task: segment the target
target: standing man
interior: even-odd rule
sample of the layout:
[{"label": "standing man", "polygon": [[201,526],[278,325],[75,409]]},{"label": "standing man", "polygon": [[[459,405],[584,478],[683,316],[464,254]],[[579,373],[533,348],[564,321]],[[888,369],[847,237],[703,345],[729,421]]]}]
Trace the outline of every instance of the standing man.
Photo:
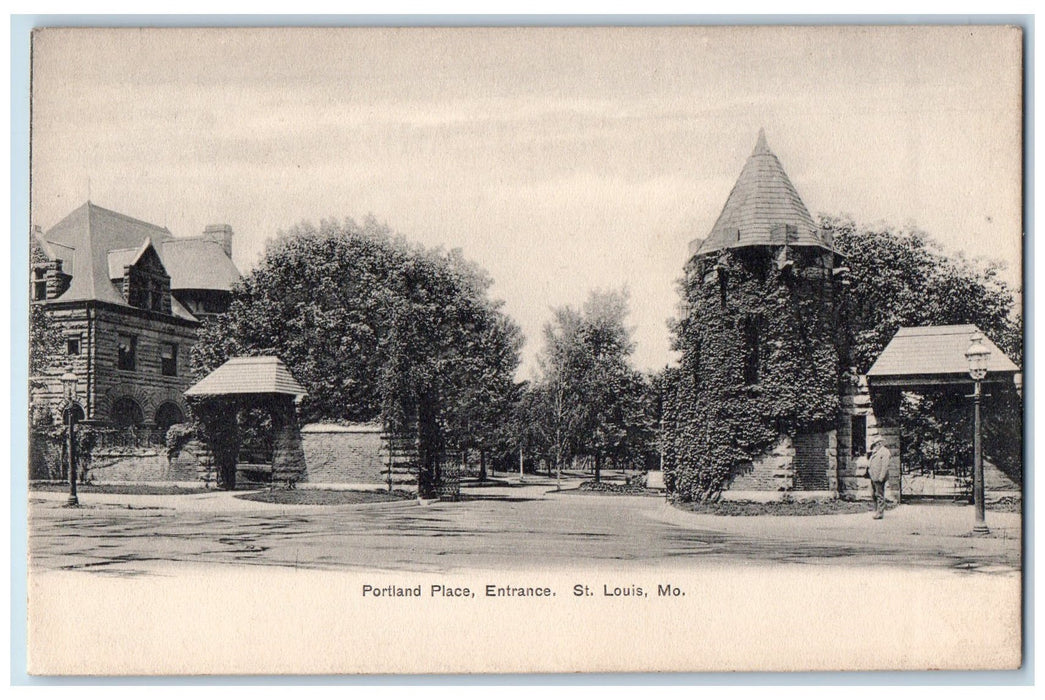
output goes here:
[{"label": "standing man", "polygon": [[873,498],[875,507],[874,519],[883,519],[886,501],[885,494],[885,486],[888,478],[891,453],[884,445],[881,439],[875,439],[872,444],[872,448],[869,460],[868,475],[871,481]]}]

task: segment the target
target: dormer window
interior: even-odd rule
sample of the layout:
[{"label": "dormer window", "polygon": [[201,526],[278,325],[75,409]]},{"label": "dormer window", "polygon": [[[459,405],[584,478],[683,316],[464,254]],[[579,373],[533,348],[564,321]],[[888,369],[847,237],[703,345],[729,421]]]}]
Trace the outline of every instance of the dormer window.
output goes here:
[{"label": "dormer window", "polygon": [[124,297],[130,306],[162,313],[171,313],[171,301],[170,278],[151,242],[147,239],[140,248],[114,250],[109,252],[110,279],[119,286]]}]

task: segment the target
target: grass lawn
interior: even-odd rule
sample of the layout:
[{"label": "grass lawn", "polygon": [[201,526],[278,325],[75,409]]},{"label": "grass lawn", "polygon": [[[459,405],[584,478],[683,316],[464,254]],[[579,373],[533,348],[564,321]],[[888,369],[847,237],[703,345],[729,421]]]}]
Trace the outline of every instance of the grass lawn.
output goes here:
[{"label": "grass lawn", "polygon": [[[869,513],[874,509],[870,501],[823,500],[825,501],[804,501],[782,502],[721,501],[717,503],[673,503],[679,509],[697,513],[728,516],[758,516],[762,515],[781,516],[808,516],[838,514]],[[895,504],[890,503],[886,509],[895,508]]]},{"label": "grass lawn", "polygon": [[[215,490],[201,487],[186,488],[175,485],[151,484],[77,484],[77,493],[88,493],[126,495],[188,495],[206,493]],[[39,483],[30,485],[30,492],[61,492],[65,493],[69,491],[69,483]]]},{"label": "grass lawn", "polygon": [[267,503],[294,505],[345,505],[387,502],[416,499],[416,494],[395,489],[391,494],[386,491],[366,491],[307,489],[275,489],[256,492],[237,496],[241,499]]},{"label": "grass lawn", "polygon": [[627,495],[650,496],[664,497],[664,493],[660,491],[648,489],[644,486],[637,484],[628,484],[624,482],[608,481],[584,481],[575,492],[614,495]]}]

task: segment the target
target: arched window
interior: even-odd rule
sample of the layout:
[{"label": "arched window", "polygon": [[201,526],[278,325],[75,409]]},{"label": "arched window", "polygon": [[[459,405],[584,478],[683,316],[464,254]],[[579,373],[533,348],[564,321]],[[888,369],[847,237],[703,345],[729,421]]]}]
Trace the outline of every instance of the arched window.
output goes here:
[{"label": "arched window", "polygon": [[157,410],[155,416],[155,422],[158,429],[165,433],[172,425],[184,422],[184,415],[181,409],[175,404],[171,402],[165,402]]},{"label": "arched window", "polygon": [[136,427],[144,424],[144,415],[142,410],[138,404],[132,399],[128,397],[124,397],[117,400],[113,403],[110,415],[110,421],[115,428]]}]

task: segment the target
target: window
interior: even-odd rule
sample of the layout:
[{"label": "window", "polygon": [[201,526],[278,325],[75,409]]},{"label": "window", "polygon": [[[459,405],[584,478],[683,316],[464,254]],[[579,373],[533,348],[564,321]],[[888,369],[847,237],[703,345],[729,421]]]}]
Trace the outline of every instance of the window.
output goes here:
[{"label": "window", "polygon": [[742,350],[743,374],[745,386],[759,383],[760,361],[760,342],[761,320],[756,314],[743,318],[741,331],[742,337]]},{"label": "window", "polygon": [[47,299],[47,291],[46,270],[42,268],[38,268],[34,270],[33,294],[33,300],[39,301]]},{"label": "window", "polygon": [[144,416],[142,410],[134,400],[127,397],[123,397],[114,402],[110,411],[110,421],[114,427],[119,428],[136,427],[141,425],[144,421]]},{"label": "window", "polygon": [[155,416],[155,423],[158,429],[165,434],[169,428],[173,425],[184,421],[184,415],[179,407],[172,403],[168,402],[161,405],[157,410]]},{"label": "window", "polygon": [[153,280],[151,283],[151,288],[149,302],[150,310],[158,311],[162,311],[163,293],[163,288],[161,283],[157,280]]},{"label": "window", "polygon": [[177,345],[172,343],[161,343],[161,373],[165,376],[177,376]]},{"label": "window", "polygon": [[80,337],[69,337],[66,339],[67,355],[72,356],[76,356],[80,355]]},{"label": "window", "polygon": [[851,425],[851,455],[854,457],[865,454],[867,445],[866,439],[867,419],[866,415],[854,415],[850,417]]},{"label": "window", "polygon": [[133,371],[136,367],[136,348],[137,336],[120,333],[118,336],[118,358],[117,367],[121,370],[128,370]]}]

